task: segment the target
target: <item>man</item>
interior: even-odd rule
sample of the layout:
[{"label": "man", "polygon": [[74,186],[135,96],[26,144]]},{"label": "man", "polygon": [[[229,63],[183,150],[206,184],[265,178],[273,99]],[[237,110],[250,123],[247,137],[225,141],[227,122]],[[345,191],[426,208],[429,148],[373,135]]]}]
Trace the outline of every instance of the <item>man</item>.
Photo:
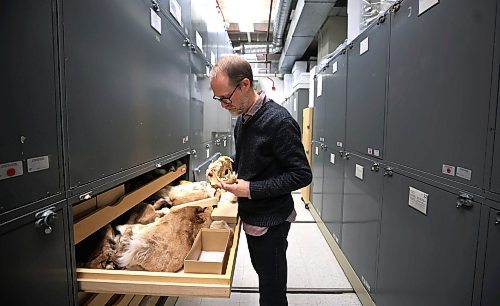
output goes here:
[{"label": "man", "polygon": [[221,182],[221,187],[239,197],[239,213],[247,239],[252,264],[259,278],[260,306],[278,306],[287,304],[286,292],[287,272],[286,250],[288,245],[287,238],[291,222],[295,221],[295,213],[291,192],[309,184],[313,177],[301,142],[299,126],[286,109],[267,97],[264,92],[257,93],[253,87],[253,76],[250,64],[240,56],[232,55],[221,58],[211,71],[210,82],[215,99],[234,116],[238,116],[234,132],[236,151],[233,167],[239,178],[235,184],[226,184]]}]

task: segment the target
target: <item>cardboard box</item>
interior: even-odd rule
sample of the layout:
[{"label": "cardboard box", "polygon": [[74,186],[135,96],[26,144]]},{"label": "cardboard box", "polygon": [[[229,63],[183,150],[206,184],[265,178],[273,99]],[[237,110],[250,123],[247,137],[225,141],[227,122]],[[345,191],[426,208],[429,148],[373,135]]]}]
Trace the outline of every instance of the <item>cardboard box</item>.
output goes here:
[{"label": "cardboard box", "polygon": [[238,204],[219,204],[213,211],[211,215],[212,219],[215,221],[221,221],[221,220],[225,221],[229,224],[236,224],[238,220]]},{"label": "cardboard box", "polygon": [[[199,232],[196,238],[191,249],[184,260],[184,273],[198,273],[221,274],[225,273],[225,268],[227,264],[228,254],[227,250],[230,236],[230,231],[225,229],[212,229],[202,228]],[[207,259],[202,259],[207,255],[208,255]]]}]

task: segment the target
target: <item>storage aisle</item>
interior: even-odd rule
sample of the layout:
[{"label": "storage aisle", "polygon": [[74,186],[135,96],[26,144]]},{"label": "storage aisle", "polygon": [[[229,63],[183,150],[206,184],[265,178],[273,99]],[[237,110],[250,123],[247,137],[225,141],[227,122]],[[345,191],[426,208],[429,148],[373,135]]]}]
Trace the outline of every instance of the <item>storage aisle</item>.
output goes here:
[{"label": "storage aisle", "polygon": [[[292,224],[288,239],[289,243],[288,252],[288,299],[289,305],[336,305],[353,306],[361,304],[336,259],[322,235],[309,211],[305,209],[299,193],[294,193],[293,197],[298,215],[296,222]],[[246,236],[241,234],[237,258],[232,291],[230,299],[196,298],[179,298],[174,305],[178,306],[241,305],[249,306],[258,305],[258,283],[257,276],[252,267],[246,244]],[[170,300],[166,305],[172,305]]]}]

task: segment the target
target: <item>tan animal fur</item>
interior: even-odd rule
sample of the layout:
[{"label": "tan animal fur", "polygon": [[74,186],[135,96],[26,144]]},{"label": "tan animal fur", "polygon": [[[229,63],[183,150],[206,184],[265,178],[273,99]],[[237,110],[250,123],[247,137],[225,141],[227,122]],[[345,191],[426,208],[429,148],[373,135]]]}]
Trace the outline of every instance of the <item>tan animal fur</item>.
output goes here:
[{"label": "tan animal fur", "polygon": [[194,201],[205,199],[214,196],[215,190],[206,182],[202,181],[202,182],[185,183],[175,186],[166,186],[155,194],[160,197],[165,199],[169,204],[174,206]]},{"label": "tan animal fur", "polygon": [[187,206],[171,212],[165,216],[156,220],[155,222],[145,225],[138,224],[117,226],[117,230],[122,234],[116,247],[116,252],[114,260],[119,267],[134,270],[142,270],[158,272],[175,272],[182,269],[185,257],[189,251],[198,232],[202,228],[208,228],[212,222],[211,216],[212,208],[204,208],[193,206]]}]

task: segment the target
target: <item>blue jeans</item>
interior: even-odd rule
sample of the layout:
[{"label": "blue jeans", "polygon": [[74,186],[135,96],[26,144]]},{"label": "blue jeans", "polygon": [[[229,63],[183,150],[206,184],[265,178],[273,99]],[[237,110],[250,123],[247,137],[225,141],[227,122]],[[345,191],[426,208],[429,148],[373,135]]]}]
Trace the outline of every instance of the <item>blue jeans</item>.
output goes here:
[{"label": "blue jeans", "polygon": [[259,277],[260,306],[284,306],[288,305],[286,294],[287,282],[287,263],[286,252],[288,244],[287,238],[291,223],[286,221],[278,225],[270,227],[264,235],[260,236],[256,236],[246,235],[252,264]]}]

